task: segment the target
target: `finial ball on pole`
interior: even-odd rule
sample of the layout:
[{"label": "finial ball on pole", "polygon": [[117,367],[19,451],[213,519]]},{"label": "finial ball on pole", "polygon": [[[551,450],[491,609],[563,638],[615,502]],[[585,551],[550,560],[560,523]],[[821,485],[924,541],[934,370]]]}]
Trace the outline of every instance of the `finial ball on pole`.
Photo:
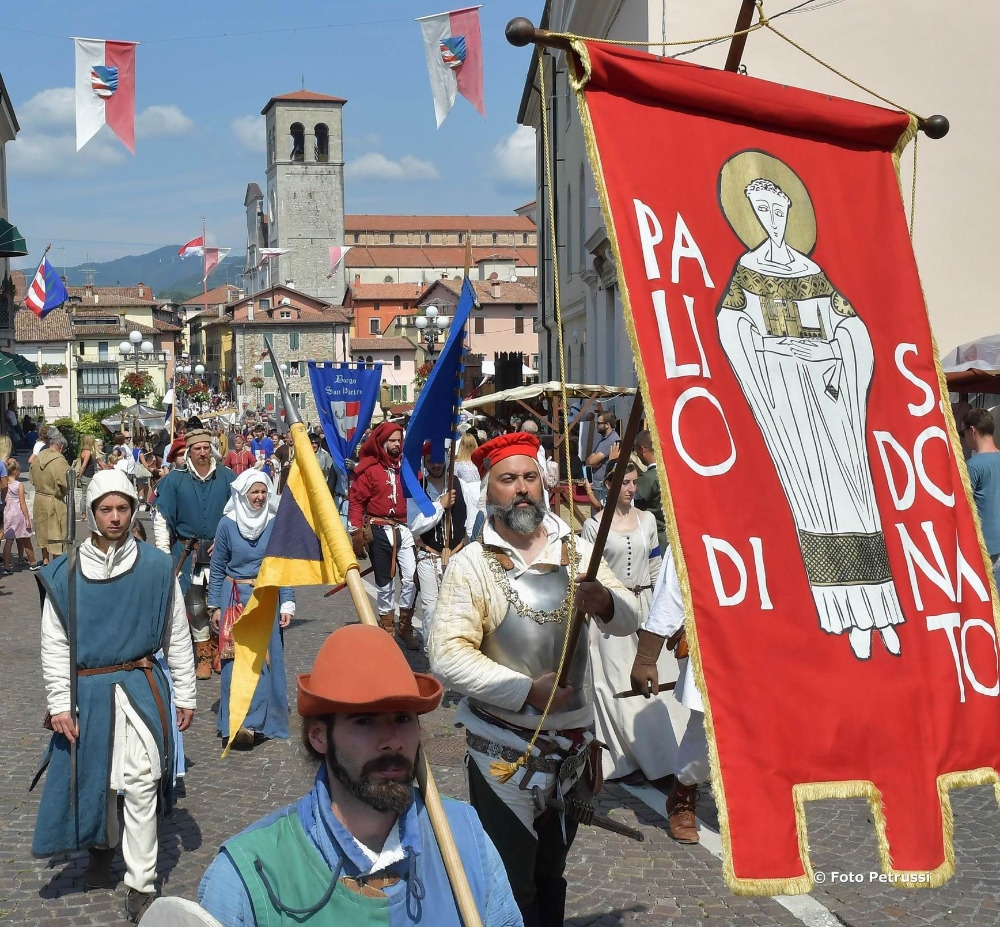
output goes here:
[{"label": "finial ball on pole", "polygon": [[524,17],[517,17],[509,21],[505,29],[505,35],[509,43],[516,47],[523,47],[533,43],[535,38],[535,28],[531,21]]},{"label": "finial ball on pole", "polygon": [[921,121],[920,127],[925,134],[930,138],[935,139],[940,139],[948,134],[950,127],[949,120],[942,114],[930,116]]}]

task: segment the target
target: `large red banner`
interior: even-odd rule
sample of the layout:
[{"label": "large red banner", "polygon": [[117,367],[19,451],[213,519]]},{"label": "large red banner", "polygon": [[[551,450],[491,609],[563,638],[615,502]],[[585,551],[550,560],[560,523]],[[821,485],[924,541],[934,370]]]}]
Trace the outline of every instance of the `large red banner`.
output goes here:
[{"label": "large red banner", "polygon": [[[636,362],[658,444],[697,677],[706,705],[713,780],[722,825],[727,883],[738,893],[806,892],[812,888],[804,802],[821,798],[862,796],[871,801],[883,872],[897,885],[937,885],[954,874],[949,788],[1000,781],[1000,715],[995,594],[943,388],[901,200],[894,156],[913,132],[908,115],[599,44],[579,45],[574,65],[582,86],[581,111],[615,254]],[[875,860],[844,861],[844,869],[870,870]]]}]

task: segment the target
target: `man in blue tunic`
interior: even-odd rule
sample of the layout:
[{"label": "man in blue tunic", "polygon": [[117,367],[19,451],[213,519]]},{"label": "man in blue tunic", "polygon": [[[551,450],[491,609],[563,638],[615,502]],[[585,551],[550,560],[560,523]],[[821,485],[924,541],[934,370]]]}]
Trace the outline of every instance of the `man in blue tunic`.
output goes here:
[{"label": "man in blue tunic", "polygon": [[[226,842],[206,873],[199,890],[199,903],[225,927],[254,927],[258,925],[341,925],[345,927],[462,927],[435,835],[420,795],[412,786],[420,736],[419,715],[432,711],[441,701],[443,686],[431,676],[413,672],[391,638],[378,628],[355,624],[333,632],[322,645],[311,674],[298,676],[298,702],[304,745],[319,766],[313,790],[296,804],[275,812]],[[484,927],[519,927],[523,925],[499,855],[469,805],[445,799],[444,808]]]},{"label": "man in blue tunic", "polygon": [[153,523],[155,544],[160,550],[171,555],[180,581],[195,649],[197,679],[211,678],[214,656],[217,652],[218,638],[212,638],[206,596],[213,541],[224,509],[230,497],[230,487],[236,474],[214,460],[210,434],[204,428],[186,432],[186,464],[171,471],[156,485],[157,503]]},{"label": "man in blue tunic", "polygon": [[[37,575],[44,595],[42,618],[42,664],[53,733],[46,757],[46,780],[34,832],[33,853],[40,856],[89,847],[88,888],[100,888],[109,883],[114,849],[118,842],[117,792],[124,791],[124,828],[120,836],[126,871],[126,915],[136,923],[155,895],[157,848],[157,812],[172,807],[174,748],[168,682],[154,655],[162,648],[173,679],[179,731],[190,726],[196,701],[193,656],[179,587],[170,559],[150,545],[137,542],[129,531],[138,505],[136,490],[123,472],[111,470],[96,473],[88,488],[85,511],[92,534],[79,546],[75,584],[77,667],[70,668],[69,621],[69,585],[66,555],[60,556]],[[70,673],[78,678],[78,717],[73,719],[70,702]],[[71,749],[76,742],[76,803],[71,802]]]}]

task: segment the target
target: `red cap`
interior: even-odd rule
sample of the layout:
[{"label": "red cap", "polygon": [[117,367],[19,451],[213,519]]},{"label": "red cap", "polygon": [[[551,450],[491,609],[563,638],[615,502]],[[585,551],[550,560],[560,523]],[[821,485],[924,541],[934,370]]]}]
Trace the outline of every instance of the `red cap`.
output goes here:
[{"label": "red cap", "polygon": [[477,467],[481,476],[485,476],[494,465],[501,460],[513,456],[524,456],[536,458],[540,443],[535,435],[524,432],[516,432],[510,434],[502,435],[492,439],[479,446],[472,454],[472,461]]}]

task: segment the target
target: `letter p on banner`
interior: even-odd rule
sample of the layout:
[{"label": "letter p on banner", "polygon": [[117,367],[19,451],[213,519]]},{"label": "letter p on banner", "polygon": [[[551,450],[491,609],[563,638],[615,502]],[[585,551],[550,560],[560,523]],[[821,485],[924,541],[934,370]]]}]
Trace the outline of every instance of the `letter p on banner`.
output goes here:
[{"label": "letter p on banner", "polygon": [[617,266],[627,324],[660,461],[659,470],[681,585],[696,681],[703,696],[714,792],[719,806],[727,884],[741,894],[803,893],[814,887],[806,830],[805,801],[863,796],[871,803],[883,872],[903,886],[939,886],[954,873],[950,788],[1000,782],[1000,738],[996,590],[971,498],[969,482],[932,341],[898,185],[897,158],[916,130],[909,115],[597,43],[575,42],[571,60],[585,134]]}]

